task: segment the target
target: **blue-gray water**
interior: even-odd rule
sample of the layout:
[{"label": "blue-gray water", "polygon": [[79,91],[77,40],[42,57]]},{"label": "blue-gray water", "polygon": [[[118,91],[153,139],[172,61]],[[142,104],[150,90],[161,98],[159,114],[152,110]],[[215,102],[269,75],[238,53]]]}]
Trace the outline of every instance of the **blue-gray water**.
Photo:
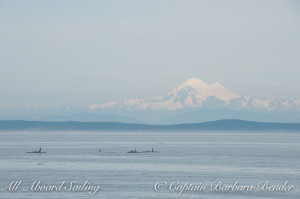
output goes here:
[{"label": "blue-gray water", "polygon": [[[88,181],[90,185],[101,185],[100,191],[94,195],[90,195],[86,192],[55,191],[49,192],[33,192],[29,190],[23,191],[19,189],[15,192],[5,190],[0,192],[0,198],[107,198],[111,199],[128,198],[243,198],[300,198],[300,133],[280,132],[275,133],[267,132],[201,132],[197,133],[181,132],[74,132],[25,132],[0,132],[0,188],[5,189],[11,181],[22,181],[21,188],[27,189],[35,181],[40,181],[44,185],[57,185],[64,181],[67,187],[72,180],[80,184]],[[259,191],[230,192],[210,191],[210,184],[216,181],[221,181],[225,185],[233,185],[236,180],[241,185],[253,185],[255,189],[258,183],[268,181],[273,185],[281,185],[287,182],[295,187],[289,192]],[[207,190],[195,192],[185,191],[179,196],[177,192],[170,191],[167,185],[165,190],[155,191],[154,185],[160,181],[185,183],[197,185],[201,184],[207,186]],[[159,152],[155,153],[139,153],[131,154],[125,152],[135,149],[139,151],[153,150]],[[33,154],[24,152],[38,150],[40,146],[47,153],[41,154]]]}]

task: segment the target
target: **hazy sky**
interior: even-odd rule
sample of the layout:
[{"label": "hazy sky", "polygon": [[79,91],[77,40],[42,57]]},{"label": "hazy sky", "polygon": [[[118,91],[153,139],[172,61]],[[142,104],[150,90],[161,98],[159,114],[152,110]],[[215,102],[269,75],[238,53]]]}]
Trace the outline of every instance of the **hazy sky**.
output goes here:
[{"label": "hazy sky", "polygon": [[165,94],[192,76],[210,83],[219,82],[239,94],[251,94],[264,97],[300,97],[300,1],[288,0],[211,1],[172,0],[142,1],[115,1],[111,0],[103,1],[49,1],[28,1],[0,0],[0,108],[29,105],[59,105],[69,103],[100,103],[109,100],[118,100],[129,97],[151,97]]}]

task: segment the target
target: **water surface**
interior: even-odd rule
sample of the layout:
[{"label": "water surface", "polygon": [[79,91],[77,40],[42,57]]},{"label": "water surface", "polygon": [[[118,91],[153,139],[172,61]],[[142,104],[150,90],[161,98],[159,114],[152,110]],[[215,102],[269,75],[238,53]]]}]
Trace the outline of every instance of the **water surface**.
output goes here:
[{"label": "water surface", "polygon": [[[47,185],[57,185],[65,180],[67,186],[72,181],[76,181],[79,185],[87,181],[92,185],[101,185],[100,191],[93,195],[88,194],[88,192],[54,191],[50,192],[36,192],[19,190],[15,192],[4,191],[0,192],[0,198],[129,198],[248,198],[300,198],[300,133],[294,132],[192,132],[82,132],[78,131],[62,132],[50,132],[23,131],[19,132],[0,132],[0,173],[1,177],[0,188],[6,188],[10,182],[18,180],[22,182],[21,188],[28,188],[35,180]],[[225,185],[233,185],[237,180],[242,185],[252,185],[257,186],[258,183],[268,181],[273,185],[283,185],[286,181],[295,188],[291,191],[285,192],[263,191],[246,191],[242,192],[234,191],[209,191],[211,183],[221,181]],[[195,192],[185,191],[179,197],[178,192],[168,190],[168,185],[164,190],[155,191],[155,184],[164,181],[170,183],[179,181],[179,185],[185,184],[206,185],[208,190]],[[27,152],[37,150],[41,147],[47,153],[43,154],[25,153]],[[158,153],[126,153],[131,150],[136,150],[140,152],[153,150]]]}]

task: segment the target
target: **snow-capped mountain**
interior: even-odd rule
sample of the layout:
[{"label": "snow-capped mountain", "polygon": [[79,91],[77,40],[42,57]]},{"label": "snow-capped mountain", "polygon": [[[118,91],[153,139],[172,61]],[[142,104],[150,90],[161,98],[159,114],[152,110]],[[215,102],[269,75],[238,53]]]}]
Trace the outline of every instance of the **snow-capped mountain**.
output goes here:
[{"label": "snow-capped mountain", "polygon": [[162,97],[158,97],[146,99],[132,99],[134,98],[124,100],[122,104],[128,107],[145,110],[146,109],[154,109],[152,110],[163,109],[174,110],[187,107],[201,107],[203,103],[209,99],[209,98],[214,97],[223,102],[226,103],[233,99],[239,98],[240,96],[234,93],[225,87],[218,83],[208,84],[201,80],[195,78],[191,78],[173,90]]},{"label": "snow-capped mountain", "polygon": [[220,108],[223,109],[257,111],[294,110],[300,110],[300,100],[290,100],[292,99],[280,100],[275,98],[269,99],[265,99],[252,96],[253,95],[242,96],[235,93],[219,83],[209,84],[199,79],[191,78],[186,81],[182,84],[168,93],[164,96],[151,98],[132,98],[126,99],[121,102],[112,101],[102,104],[92,104],[87,107],[92,110],[108,108],[119,108],[133,110],[158,110],[162,109],[171,110],[175,110],[192,107],[216,109]]},{"label": "snow-capped mountain", "polygon": [[243,96],[230,102],[230,107],[232,108],[245,110],[254,111],[268,111],[266,112],[275,111],[288,111],[292,110],[295,111],[299,111],[300,109],[300,100],[298,99],[287,99],[281,100],[277,98],[266,99],[249,95],[245,96]]},{"label": "snow-capped mountain", "polygon": [[88,121],[92,122],[96,121],[115,122],[143,123],[162,124],[189,123],[193,123],[210,121],[224,119],[239,119],[253,121],[276,122],[300,122],[300,99],[279,99],[275,98],[267,99],[249,95],[239,95],[222,85],[218,83],[209,84],[201,80],[195,78],[191,78],[180,85],[163,96],[151,98],[129,98],[119,102],[113,101],[101,104],[67,104],[55,107],[45,106],[31,106],[1,110],[0,120],[28,120],[51,121]]}]

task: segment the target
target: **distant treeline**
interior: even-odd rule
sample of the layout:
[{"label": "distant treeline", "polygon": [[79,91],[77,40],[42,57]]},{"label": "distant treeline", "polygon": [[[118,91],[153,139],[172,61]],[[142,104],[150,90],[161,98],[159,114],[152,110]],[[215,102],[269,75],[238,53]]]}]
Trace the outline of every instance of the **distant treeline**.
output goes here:
[{"label": "distant treeline", "polygon": [[57,122],[34,121],[14,120],[6,120],[0,121],[0,130],[16,131],[21,130],[75,130],[98,131],[174,131],[178,130],[201,131],[235,131],[239,130],[252,131],[300,131],[300,123],[276,123],[256,122],[240,120],[230,119],[222,120],[208,122],[198,123],[184,124],[162,125],[157,125],[139,124],[129,123],[107,122],[79,122],[75,121]]}]

